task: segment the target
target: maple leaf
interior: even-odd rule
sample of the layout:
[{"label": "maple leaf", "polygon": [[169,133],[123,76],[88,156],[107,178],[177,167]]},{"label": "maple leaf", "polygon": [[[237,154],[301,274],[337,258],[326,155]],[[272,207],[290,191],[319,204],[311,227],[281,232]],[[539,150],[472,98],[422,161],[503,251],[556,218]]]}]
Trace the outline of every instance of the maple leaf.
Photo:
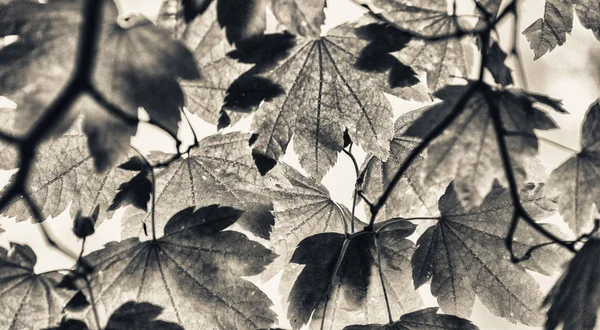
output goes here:
[{"label": "maple leaf", "polygon": [[55,287],[60,281],[61,275],[55,272],[36,274],[34,268],[37,258],[32,249],[28,246],[10,242],[10,251],[0,247],[0,297],[3,302],[0,308],[0,329],[39,329],[47,327],[59,322],[63,306],[69,298],[69,292]]},{"label": "maple leaf", "polygon": [[[200,141],[198,147],[191,150],[189,157],[178,159],[165,168],[155,170],[156,182],[156,202],[155,206],[156,222],[156,232],[160,235],[165,222],[169,215],[189,206],[199,207],[219,203],[224,203],[246,211],[238,223],[261,238],[268,238],[274,221],[271,211],[272,207],[270,198],[265,195],[263,189],[271,184],[270,177],[262,177],[256,170],[248,144],[249,134],[239,133],[233,133],[212,135]],[[141,232],[143,223],[149,222],[151,215],[139,209],[128,208],[123,219],[123,237],[138,236]]]},{"label": "maple leaf", "polygon": [[344,330],[429,330],[451,330],[455,329],[470,330],[476,330],[480,329],[468,320],[451,315],[437,314],[438,307],[431,307],[403,315],[399,321],[385,325],[381,324],[356,325],[345,327]]},{"label": "maple leaf", "polygon": [[596,100],[590,107],[582,124],[581,143],[581,151],[567,160],[552,172],[548,181],[548,186],[555,192],[559,200],[559,210],[565,221],[575,233],[583,233],[590,229],[593,225],[592,219],[594,211],[600,205],[600,201],[597,197],[600,192],[598,188],[598,169],[600,165],[600,150],[597,145],[600,140],[597,127],[600,122],[600,104]]},{"label": "maple leaf", "polygon": [[[139,107],[143,107],[150,116],[165,127],[173,136],[177,132],[180,119],[180,109],[183,105],[183,96],[177,78],[195,79],[199,74],[191,54],[183,45],[169,38],[166,31],[152,24],[145,18],[134,16],[116,22],[117,11],[113,1],[104,1],[104,6],[97,58],[92,83],[101,94],[110,97],[111,101],[130,116],[137,117]],[[0,57],[10,56],[12,60],[0,69],[0,93],[14,101],[18,106],[15,128],[19,134],[27,132],[66,85],[73,71],[77,52],[79,28],[81,19],[81,1],[50,1],[46,4],[27,1],[15,2],[0,6],[0,26],[3,35],[18,35],[18,41],[0,49]],[[57,135],[63,133],[80,113],[84,113],[84,132],[88,137],[91,151],[95,159],[97,169],[104,170],[128,150],[130,137],[136,134],[137,127],[128,125],[92,101],[88,99],[73,105],[51,133]]]},{"label": "maple leaf", "polygon": [[[413,233],[416,226],[405,220],[380,232],[377,239],[373,232],[348,238],[344,234],[332,233],[322,233],[308,237],[299,243],[290,262],[305,265],[293,285],[289,298],[288,318],[295,329],[307,323],[313,313],[311,328],[323,322],[326,329],[338,329],[360,318],[373,320],[385,313],[382,307],[385,303],[381,296],[382,290],[380,286],[372,287],[379,279],[377,264],[377,254],[375,245],[379,244],[386,286],[390,293],[394,310],[404,310],[416,307],[420,301],[416,293],[408,294],[412,291],[409,270],[409,258],[414,249],[414,244],[405,237]],[[331,301],[325,315],[326,319],[322,321],[329,290],[333,292]],[[402,295],[397,297],[396,288],[400,288]],[[360,310],[364,305],[369,311]],[[368,315],[375,310],[377,315]],[[332,279],[336,271],[336,278]],[[375,304],[379,308],[372,308]]]},{"label": "maple leaf", "polygon": [[89,330],[89,329],[86,323],[80,320],[63,317],[63,318],[58,326],[54,327],[46,328],[43,330]]},{"label": "maple leaf", "polygon": [[[527,325],[536,326],[544,321],[537,307],[542,302],[542,294],[538,284],[526,269],[549,275],[557,268],[565,257],[555,246],[538,250],[533,259],[517,264],[510,263],[505,246],[505,236],[513,216],[513,204],[509,192],[496,184],[481,206],[468,211],[462,207],[451,184],[439,202],[441,217],[437,224],[431,227],[418,239],[416,251],[412,259],[414,283],[417,288],[431,279],[431,290],[444,312],[463,317],[470,317],[476,296],[495,315],[503,317],[513,323],[520,322]],[[543,185],[530,184],[520,192],[521,203],[533,218],[542,219],[551,215],[555,210],[555,202],[545,197]],[[521,254],[531,247],[541,242],[542,238],[535,230],[528,226],[519,226],[514,237],[514,249],[516,254]],[[544,227],[552,232],[559,232],[554,226],[544,223]]]},{"label": "maple leaf", "polygon": [[563,45],[566,41],[566,36],[571,33],[573,22],[573,8],[570,0],[546,0],[544,12],[544,17],[538,19],[522,32],[530,43],[530,48],[535,52],[534,60],[538,59],[546,53],[551,51],[557,46]]},{"label": "maple leaf", "polygon": [[[454,76],[467,77],[474,60],[474,47],[473,38],[465,38],[449,38],[437,41],[427,41],[416,38],[410,41],[398,54],[399,59],[405,64],[427,74],[427,85],[433,92],[452,82]],[[455,33],[460,28],[466,28],[457,25],[462,20],[449,14],[446,0],[428,0],[416,2],[402,0],[373,0],[367,1],[382,10],[382,15],[398,27],[410,33],[431,37]]]},{"label": "maple leaf", "polygon": [[545,330],[553,330],[563,323],[563,329],[572,329],[591,330],[595,328],[599,306],[600,288],[596,279],[600,276],[600,271],[599,264],[597,259],[600,246],[600,241],[596,238],[590,238],[581,249],[569,263],[567,268],[545,299],[543,305],[551,305],[546,315],[548,315],[545,325]]},{"label": "maple leaf", "polygon": [[147,205],[150,199],[152,190],[152,181],[148,178],[149,174],[149,170],[139,157],[134,157],[127,162],[119,166],[119,168],[132,171],[138,171],[139,173],[129,180],[119,186],[119,190],[108,209],[110,211],[116,210],[120,207],[129,205],[130,204],[147,212]]},{"label": "maple leaf", "polygon": [[[91,214],[95,207],[99,206],[98,224],[100,224],[107,215],[107,210],[120,184],[130,179],[132,175],[127,171],[116,168],[111,168],[100,173],[95,171],[94,160],[87,147],[86,137],[82,131],[82,123],[79,119],[68,131],[59,137],[46,141],[39,146],[31,167],[29,177],[26,183],[28,194],[40,208],[44,219],[49,216],[56,217],[69,207],[72,212],[80,210],[85,214]],[[27,220],[31,214],[27,203],[22,196],[16,196],[2,212],[5,216],[16,217],[17,221]]]},{"label": "maple leaf", "polygon": [[277,186],[268,190],[268,196],[273,201],[275,221],[270,239],[274,251],[278,256],[262,277],[268,279],[284,268],[289,261],[298,243],[307,237],[324,232],[332,232],[343,233],[345,228],[349,226],[351,215],[350,211],[344,206],[333,201],[326,187],[311,178],[306,177],[290,166],[282,162],[277,165],[269,175],[277,175],[280,179]]},{"label": "maple leaf", "polygon": [[270,0],[269,7],[278,21],[285,25],[291,33],[302,36],[315,37],[320,36],[321,30],[321,26],[324,24],[325,18],[324,10],[326,5],[326,0]]},{"label": "maple leaf", "polygon": [[[209,123],[216,123],[220,118],[219,114],[228,88],[234,80],[251,67],[252,65],[240,62],[227,55],[235,49],[226,39],[225,32],[218,23],[216,4],[211,4],[203,14],[187,24],[182,20],[177,21],[175,28],[179,38],[193,51],[194,57],[202,74],[201,79],[180,81],[185,96],[186,106],[189,111],[196,114]],[[226,112],[233,124],[243,117],[242,113]]]},{"label": "maple leaf", "polygon": [[[547,130],[557,128],[553,120],[543,111],[537,108],[538,104],[544,104],[561,111],[566,112],[561,106],[561,102],[542,95],[535,94],[516,89],[503,89],[493,90],[487,85],[471,86],[456,86],[452,85],[439,91],[434,95],[444,101],[434,105],[423,113],[404,134],[423,138],[434,127],[454,110],[462,96],[471,88],[475,88],[465,104],[461,113],[441,135],[430,144],[427,151],[428,156],[424,168],[424,175],[426,182],[448,184],[452,179],[460,200],[464,207],[471,208],[479,205],[490,190],[495,178],[505,183],[505,174],[497,143],[497,139],[492,120],[491,111],[499,110],[504,130],[519,133],[505,137],[513,166],[517,175],[521,180],[525,175],[526,161],[532,159],[537,154],[538,142],[533,129]],[[490,102],[495,102],[494,106],[490,106]]]},{"label": "maple leaf", "polygon": [[[0,143],[0,169],[12,169],[17,167],[18,155],[18,151],[14,144],[6,143],[3,139]],[[0,121],[4,124],[1,130],[1,132],[9,136],[15,136],[14,132],[12,128],[12,123],[16,114],[14,109],[0,107]]]},{"label": "maple leaf", "polygon": [[[358,70],[355,65],[359,58],[356,56],[370,41],[361,39],[355,33],[355,27],[362,22],[345,24],[329,31],[327,35],[316,39],[308,38],[297,38],[294,48],[289,51],[289,55],[275,65],[253,70],[253,74],[271,81],[280,86],[286,92],[262,104],[253,117],[252,129],[257,136],[253,145],[256,157],[276,160],[283,156],[293,135],[294,137],[294,148],[299,157],[301,165],[313,177],[319,181],[335,163],[343,145],[343,133],[346,128],[350,137],[365,150],[383,158],[387,157],[392,130],[391,124],[392,112],[387,100],[382,92],[423,101],[430,99],[423,86],[418,85],[408,88],[389,88],[385,73]],[[270,170],[259,163],[259,169],[263,172]]]},{"label": "maple leaf", "polygon": [[[406,136],[405,133],[409,126],[430,107],[409,112],[398,118],[395,123],[394,136],[391,142],[390,155],[384,163],[380,158],[370,155],[365,158],[361,171],[365,173],[362,188],[370,201],[379,198],[406,157],[420,142],[418,138]],[[437,198],[444,192],[422,184],[421,172],[426,160],[426,156],[423,152],[413,163],[406,173],[395,186],[389,199],[379,212],[379,218],[388,219],[399,216],[410,217],[424,214],[433,215],[437,214]],[[364,208],[368,215],[370,211],[367,204]]]},{"label": "maple leaf", "polygon": [[[105,248],[84,257],[97,270],[91,277],[91,285],[102,324],[109,318],[110,312],[130,300],[147,302],[164,307],[161,319],[168,322],[173,322],[189,329],[245,329],[267,327],[275,321],[275,313],[269,309],[271,302],[259,288],[240,277],[256,275],[276,256],[261,245],[248,239],[245,235],[238,232],[223,230],[233,224],[243,212],[232,208],[213,205],[199,209],[187,208],[174,215],[165,226],[164,234],[160,239],[141,242],[135,237],[118,243],[109,243]],[[88,312],[87,319],[93,320],[92,313]]]},{"label": "maple leaf", "polygon": [[133,301],[129,301],[120,306],[110,317],[106,326],[106,330],[146,329],[167,330],[183,330],[183,328],[177,324],[160,320],[154,320],[160,315],[163,310],[162,307],[145,302],[139,303]]}]

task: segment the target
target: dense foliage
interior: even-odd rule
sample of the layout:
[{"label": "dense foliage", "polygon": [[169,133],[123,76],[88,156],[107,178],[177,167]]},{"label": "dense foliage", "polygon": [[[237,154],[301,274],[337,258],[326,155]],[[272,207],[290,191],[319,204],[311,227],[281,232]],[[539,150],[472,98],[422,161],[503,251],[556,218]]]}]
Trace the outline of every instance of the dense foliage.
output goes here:
[{"label": "dense foliage", "polygon": [[[478,329],[470,320],[476,298],[492,313],[511,322],[554,329],[594,329],[599,302],[597,221],[593,217],[600,203],[600,103],[592,104],[582,125],[581,149],[545,178],[538,160],[538,130],[558,129],[552,113],[568,113],[559,100],[514,85],[526,86],[522,67],[508,68],[506,59],[513,58],[522,66],[517,44],[518,0],[420,0],[352,0],[366,12],[358,19],[324,30],[326,0],[164,0],[157,18],[120,15],[113,0],[0,0],[0,94],[15,102],[16,108],[0,108],[0,170],[17,169],[0,193],[0,210],[4,216],[37,222],[50,246],[73,258],[73,268],[35,273],[36,253],[28,246],[11,242],[9,249],[0,248],[0,329],[267,329],[279,324],[271,299],[255,284],[281,274],[279,294],[283,297],[289,323],[295,329]],[[600,30],[600,6],[597,0],[546,0],[544,15],[523,31],[537,59],[564,43],[576,17],[597,36]],[[342,156],[349,158],[355,170],[353,200],[349,208],[333,200],[321,181]],[[100,250],[84,255],[85,239],[123,207],[121,241],[108,243]],[[153,126],[173,139],[173,153],[140,151],[131,140],[143,124]],[[72,248],[53,238],[44,221],[68,209],[73,218],[73,231],[82,244]],[[394,119],[389,97],[421,102],[424,106]],[[568,262],[563,275],[547,297],[532,273],[554,275]],[[500,47],[496,27],[511,16],[514,39],[510,50]],[[219,133],[199,139],[189,118],[192,114],[218,127]],[[424,307],[417,289],[427,283],[439,306]],[[574,234],[564,233],[546,219],[558,212]],[[239,132],[228,128],[250,115],[250,132]],[[294,168],[281,160],[292,148],[302,168]],[[354,145],[369,153],[361,166],[353,152]],[[356,209],[363,204],[368,219],[358,219]],[[180,137],[185,129],[194,137],[189,144]],[[473,8],[469,13],[459,15],[458,6]]]}]

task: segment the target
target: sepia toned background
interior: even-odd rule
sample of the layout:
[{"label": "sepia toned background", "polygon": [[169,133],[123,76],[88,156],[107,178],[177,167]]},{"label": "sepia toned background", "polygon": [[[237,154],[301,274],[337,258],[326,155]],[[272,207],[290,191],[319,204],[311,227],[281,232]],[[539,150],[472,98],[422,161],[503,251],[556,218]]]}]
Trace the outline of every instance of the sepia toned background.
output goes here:
[{"label": "sepia toned background", "polygon": [[[580,124],[589,105],[600,96],[600,42],[595,39],[591,31],[581,27],[575,18],[574,28],[564,44],[535,62],[524,36],[520,36],[519,43],[529,90],[543,93],[562,100],[566,109],[570,111],[569,115],[551,114],[562,129],[541,133],[543,137],[556,141],[575,150],[579,149]],[[73,261],[46,247],[37,227],[29,222],[15,223],[13,219],[0,217],[0,224],[5,231],[0,236],[0,245],[7,247],[8,241],[29,244],[39,256],[36,271],[41,272],[54,269],[71,267]],[[323,184],[330,190],[333,200],[351,207],[354,184],[354,170],[348,157],[340,156],[338,163],[324,178]],[[326,29],[360,16],[365,11],[347,0],[328,0]],[[92,237],[87,239],[86,253],[99,249],[107,242],[120,239],[120,217],[123,212],[117,212],[112,219],[103,223]],[[132,142],[145,151],[157,149],[172,152],[173,144],[167,135],[150,127],[143,126]],[[482,329],[535,329],[525,326],[512,324],[490,313],[477,301],[471,320]],[[54,235],[76,251],[81,244],[71,232],[72,222],[67,209],[61,216],[46,221]],[[519,9],[520,17],[519,31],[523,30],[543,14],[544,1],[534,0],[521,0]],[[152,18],[156,16],[161,0],[122,0],[121,9],[123,13],[139,12]],[[556,167],[569,156],[569,152],[541,141],[540,158],[549,171]],[[280,303],[282,299],[277,293],[279,276],[270,281],[258,284],[271,298],[280,317],[280,327],[289,327]],[[406,102],[390,96],[395,116],[422,106],[422,104]],[[192,122],[200,138],[217,132],[216,128],[191,115]],[[499,28],[502,45],[508,50],[511,44],[510,18]],[[435,299],[430,295],[428,284],[418,290],[423,295],[426,306],[436,306]],[[293,148],[289,148],[284,161],[300,169]],[[556,279],[535,274],[546,292]],[[458,0],[459,11],[472,11],[471,0]],[[248,130],[251,119],[247,118],[229,130]],[[14,171],[0,171],[0,185],[5,184]],[[359,148],[353,148],[358,160],[362,161],[365,155]],[[518,74],[513,72],[517,87],[524,87]],[[184,141],[191,136],[183,124],[182,133]],[[364,213],[359,206],[357,215],[364,220]],[[1,100],[3,105],[11,105],[7,100]],[[511,68],[516,68],[515,62],[510,61]],[[70,210],[73,215],[76,210]]]}]

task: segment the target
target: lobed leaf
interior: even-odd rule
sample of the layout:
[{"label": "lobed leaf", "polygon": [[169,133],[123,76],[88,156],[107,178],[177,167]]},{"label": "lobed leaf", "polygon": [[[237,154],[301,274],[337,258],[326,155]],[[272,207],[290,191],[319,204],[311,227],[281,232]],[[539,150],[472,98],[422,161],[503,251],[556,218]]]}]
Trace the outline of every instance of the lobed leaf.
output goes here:
[{"label": "lobed leaf", "polygon": [[546,53],[551,51],[557,46],[563,45],[566,41],[566,36],[571,33],[573,22],[573,9],[571,1],[565,0],[546,0],[544,12],[544,17],[537,20],[528,27],[523,32],[530,44],[530,48],[533,50],[535,55],[534,60],[538,59]]},{"label": "lobed leaf", "polygon": [[[190,206],[195,207],[206,206],[217,203],[225,203],[245,211],[238,223],[261,238],[268,238],[274,221],[271,202],[266,196],[264,189],[271,185],[271,178],[261,176],[256,170],[248,145],[249,134],[236,133],[220,134],[209,136],[200,141],[198,147],[193,149],[187,158],[180,158],[164,168],[155,170],[156,181],[155,196],[156,231],[160,236],[169,215]],[[143,228],[143,223],[150,225],[151,214],[138,209],[128,209],[123,219],[123,237],[139,236]]]},{"label": "lobed leaf", "polygon": [[580,234],[590,230],[593,226],[593,220],[594,212],[600,204],[597,197],[600,193],[599,187],[600,179],[598,175],[598,168],[600,168],[600,151],[599,147],[600,137],[597,127],[600,122],[600,105],[597,100],[590,107],[582,124],[581,151],[567,160],[552,172],[548,181],[548,186],[555,192],[559,200],[559,210],[565,221],[574,232]]},{"label": "lobed leaf", "polygon": [[[102,324],[106,324],[111,312],[129,300],[146,302],[164,307],[161,317],[164,321],[176,323],[187,329],[250,329],[270,326],[275,320],[275,313],[270,309],[271,301],[258,287],[240,277],[258,275],[276,256],[258,243],[251,241],[241,233],[223,230],[239,219],[243,212],[232,208],[212,205],[195,210],[189,207],[174,215],[165,226],[164,235],[158,239],[142,242],[134,238],[117,243],[110,243],[104,248],[85,257],[97,271],[92,275],[91,284]],[[92,312],[88,312],[87,319],[93,320]]]},{"label": "lobed leaf", "polygon": [[[444,312],[463,317],[470,317],[476,296],[495,315],[502,317],[513,323],[519,322],[531,326],[539,326],[544,320],[538,308],[542,300],[542,293],[537,282],[524,270],[528,269],[548,275],[555,271],[565,256],[556,246],[545,247],[538,250],[532,259],[518,264],[511,263],[505,248],[505,235],[513,216],[513,205],[509,192],[496,184],[481,206],[468,210],[462,206],[451,184],[444,195],[440,199],[439,206],[441,218],[436,225],[431,227],[418,239],[416,251],[412,258],[413,278],[417,288],[431,279],[431,292]],[[555,211],[555,202],[545,197],[543,185],[536,186],[532,183],[520,193],[522,205],[534,219],[544,219]],[[543,242],[542,236],[529,226],[519,226],[514,237],[514,252],[519,255],[531,247]],[[543,224],[548,230],[558,232],[553,225]]]},{"label": "lobed leaf", "polygon": [[34,268],[37,258],[31,247],[10,242],[10,250],[0,249],[0,297],[3,302],[0,307],[0,329],[39,329],[54,325],[59,322],[64,304],[68,301],[70,295],[66,290],[55,288],[60,281],[61,275],[55,272],[36,274]]},{"label": "lobed leaf", "polygon": [[[515,89],[506,89],[492,90],[486,85],[449,86],[434,94],[443,101],[431,107],[406,130],[407,136],[423,137],[441,121],[454,111],[461,111],[460,115],[453,122],[441,135],[430,144],[427,151],[428,155],[424,169],[425,182],[440,183],[446,184],[452,180],[462,205],[468,209],[479,205],[491,189],[495,178],[504,183],[505,174],[497,143],[497,137],[492,120],[491,111],[499,111],[504,130],[515,134],[505,136],[515,174],[521,181],[525,176],[526,162],[537,154],[538,143],[534,130],[549,130],[557,127],[553,120],[543,111],[538,108],[537,104],[546,104],[557,109],[562,109],[560,101]],[[455,109],[462,97],[471,88],[475,88],[471,95],[466,101],[462,109]]]}]

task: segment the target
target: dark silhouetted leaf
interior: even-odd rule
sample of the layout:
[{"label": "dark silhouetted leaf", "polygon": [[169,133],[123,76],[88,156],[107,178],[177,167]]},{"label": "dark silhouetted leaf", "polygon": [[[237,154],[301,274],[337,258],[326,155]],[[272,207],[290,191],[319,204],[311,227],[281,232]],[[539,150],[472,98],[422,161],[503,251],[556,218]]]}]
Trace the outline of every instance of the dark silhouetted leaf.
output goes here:
[{"label": "dark silhouetted leaf", "polygon": [[183,8],[183,16],[185,21],[188,22],[192,21],[197,15],[201,15],[207,8],[213,0],[180,0]]},{"label": "dark silhouetted leaf", "polygon": [[[416,39],[410,41],[399,53],[398,58],[405,64],[427,74],[427,85],[433,91],[437,90],[452,82],[454,76],[467,77],[473,62],[473,54],[474,44],[471,38],[448,38],[438,41],[427,41]],[[448,12],[448,5],[446,0],[424,0],[417,2],[402,0],[372,0],[364,2],[370,2],[383,11],[382,15],[391,21],[398,27],[403,29],[410,33],[429,36],[437,36],[455,33],[459,27],[455,24],[461,20],[453,18]],[[464,30],[469,28],[461,26]]]},{"label": "dark silhouetted leaf", "polygon": [[123,206],[130,205],[146,211],[148,202],[152,191],[152,183],[148,177],[148,172],[142,171],[127,182],[123,183],[119,186],[119,191],[113,200],[108,210],[110,211],[115,210]]},{"label": "dark silhouetted leaf", "polygon": [[390,25],[379,23],[373,23],[357,28],[357,35],[361,38],[371,42],[362,50],[356,63],[357,67],[362,70],[380,72],[390,71],[389,84],[392,87],[408,87],[420,82],[415,71],[410,67],[405,65],[394,56],[388,53],[397,51],[403,48],[409,41],[411,37],[408,33],[401,31]]},{"label": "dark silhouetted leaf", "polygon": [[145,302],[139,302],[129,301],[118,308],[110,317],[106,326],[105,330],[126,330],[137,329],[160,330],[183,330],[183,328],[177,324],[155,319],[160,316],[163,309],[162,307]]},{"label": "dark silhouetted leaf", "polygon": [[87,299],[86,296],[81,292],[83,291],[78,291],[67,303],[64,307],[64,309],[70,312],[76,312],[81,311],[90,306],[90,304]]},{"label": "dark silhouetted leaf", "polygon": [[248,39],[263,33],[266,26],[266,11],[265,4],[267,0],[248,0],[244,1],[230,0],[217,0],[217,15],[219,24],[225,28],[227,37],[230,43],[235,43],[242,40]]},{"label": "dark silhouetted leaf", "polygon": [[[373,233],[346,239],[345,234],[323,233],[308,237],[300,242],[291,260],[292,263],[305,265],[293,286],[289,298],[288,318],[295,329],[307,323],[314,310],[311,328],[320,324],[330,284],[335,285],[331,289],[336,300],[331,302],[327,309],[325,324],[327,329],[338,329],[353,322],[356,318],[366,317],[367,304],[385,303],[381,298],[381,292],[372,292],[381,289],[378,282],[377,256],[375,239],[379,240],[386,285],[389,291],[393,287],[406,288],[398,306],[397,297],[393,291],[392,301],[394,310],[416,307],[420,301],[410,288],[409,257],[414,249],[414,243],[404,238],[413,233],[416,226],[406,221],[404,224],[382,232],[377,239]],[[335,281],[331,282],[339,258],[341,258],[340,265]],[[345,310],[359,315],[346,315]]]},{"label": "dark silhouetted leaf", "polygon": [[86,323],[80,320],[74,319],[69,319],[65,317],[63,317],[63,318],[58,326],[56,327],[45,328],[44,330],[89,330],[89,329]]},{"label": "dark silhouetted leaf", "polygon": [[476,330],[480,329],[468,320],[451,315],[437,314],[438,307],[431,307],[403,315],[399,321],[389,324],[380,324],[356,325],[345,327],[344,330],[456,330]]},{"label": "dark silhouetted leaf", "polygon": [[[182,19],[177,22],[174,32],[178,33],[178,37],[182,39],[189,48],[193,49],[194,57],[202,74],[201,79],[180,81],[184,92],[186,107],[191,112],[196,114],[204,120],[210,123],[217,123],[226,92],[230,84],[243,73],[251,67],[251,65],[241,63],[226,55],[234,49],[226,39],[225,32],[218,23],[217,16],[216,3],[212,3],[202,15],[197,17],[187,25]],[[230,118],[230,122],[234,123],[243,117],[243,114],[233,113],[226,113]]]},{"label": "dark silhouetted leaf", "polygon": [[[40,146],[34,159],[27,185],[29,195],[40,207],[44,218],[51,216],[57,216],[70,206],[71,214],[79,210],[84,214],[91,214],[95,207],[99,205],[99,212],[97,224],[100,224],[107,215],[107,209],[114,197],[120,184],[130,179],[134,175],[129,171],[117,168],[112,168],[100,173],[95,172],[93,157],[89,154],[85,135],[81,132],[81,122],[78,121],[70,130],[61,136],[45,142]],[[23,197],[17,196],[2,213],[7,216],[16,217],[17,221],[27,220],[30,216],[29,208]]]},{"label": "dark silhouetted leaf", "polygon": [[0,329],[39,329],[58,324],[61,316],[61,311],[71,294],[67,291],[55,288],[61,279],[61,275],[55,272],[40,274],[34,273],[34,266],[37,260],[35,253],[27,246],[11,243],[9,252],[0,247],[0,298],[2,302],[0,306]]},{"label": "dark silhouetted leaf", "polygon": [[592,330],[595,328],[598,310],[600,306],[600,284],[597,280],[600,275],[600,264],[598,261],[598,256],[600,252],[600,240],[596,238],[591,238],[585,244],[570,262],[562,277],[557,282],[544,301],[544,306],[549,305],[548,316],[545,325],[545,330],[553,330],[563,324],[562,329],[569,329]]},{"label": "dark silhouetted leaf", "polygon": [[[168,33],[143,17],[134,16],[116,23],[117,11],[113,1],[105,1],[99,48],[92,82],[98,90],[131,116],[137,116],[139,107],[143,107],[150,116],[175,134],[180,120],[180,110],[183,106],[183,94],[178,83],[179,78],[193,79],[200,76],[190,52],[181,44],[169,38]],[[14,62],[0,70],[0,93],[15,101],[18,106],[15,128],[17,132],[26,132],[35,124],[45,108],[61,91],[69,79],[75,63],[78,33],[81,22],[81,1],[50,1],[47,5],[25,0],[0,6],[0,29],[3,35],[15,34],[20,37],[16,42],[0,50],[0,57],[6,52],[10,52]],[[63,133],[80,113],[84,114],[83,132],[87,135],[90,148],[97,170],[104,170],[117,161],[128,149],[131,136],[135,135],[137,128],[128,125],[105,110],[93,101],[87,98],[75,103],[52,133],[57,134]]]},{"label": "dark silhouetted leaf", "polygon": [[[219,203],[227,204],[245,211],[238,224],[261,238],[268,238],[274,221],[272,210],[271,199],[265,195],[264,188],[271,185],[271,179],[267,177],[262,177],[256,169],[248,143],[251,134],[236,133],[220,134],[210,136],[200,141],[198,147],[192,150],[189,157],[179,159],[165,168],[155,170],[156,182],[156,231],[160,234],[169,215],[189,206],[199,207]],[[123,218],[123,237],[139,236],[142,229],[142,223],[150,222],[150,214],[138,209],[129,208]]]},{"label": "dark silhouetted leaf", "polygon": [[513,81],[511,71],[504,63],[506,59],[507,55],[502,49],[497,42],[493,42],[491,46],[488,51],[487,57],[486,66],[494,78],[497,83],[505,86],[513,84]]},{"label": "dark silhouetted leaf", "polygon": [[[505,137],[516,176],[521,180],[525,177],[525,163],[537,154],[538,142],[533,129],[545,130],[557,128],[553,120],[543,111],[537,108],[535,103],[546,103],[553,107],[561,107],[560,101],[515,89],[505,89],[493,90],[488,87],[479,85],[465,104],[463,111],[449,127],[430,145],[424,171],[426,183],[430,182],[447,184],[454,178],[454,186],[463,206],[468,209],[479,205],[490,190],[495,179],[499,179],[501,183],[505,183],[505,175],[494,129],[491,114],[492,108],[489,102],[495,102],[495,108],[499,109],[504,129],[510,132],[517,132],[525,135],[513,135]],[[436,96],[444,101],[426,110],[412,125],[405,134],[410,136],[423,137],[434,127],[451,113],[458,102],[470,86],[449,86],[437,92]],[[490,101],[486,100],[486,94],[489,94]]]},{"label": "dark silhouetted leaf", "polygon": [[95,225],[97,221],[99,213],[99,206],[97,205],[92,212],[91,215],[83,215],[80,209],[76,214],[73,223],[73,231],[76,236],[80,238],[85,238],[94,234],[95,230]]},{"label": "dark silhouetted leaf", "polygon": [[[159,318],[165,321],[176,323],[188,329],[251,329],[270,326],[275,320],[275,313],[270,309],[271,301],[258,287],[240,277],[257,275],[273,260],[275,255],[258,243],[250,241],[245,235],[238,232],[223,230],[233,224],[243,212],[232,208],[213,205],[199,209],[187,208],[174,215],[164,228],[164,234],[160,239],[142,242],[135,238],[125,240],[119,243],[110,243],[103,249],[89,255],[85,258],[96,270],[91,279],[92,288],[102,325],[114,318],[109,319],[110,313],[126,302],[131,300],[147,302],[165,308]],[[87,319],[93,320],[92,312],[88,312]]]},{"label": "dark silhouetted leaf", "polygon": [[553,171],[548,181],[548,186],[555,191],[559,199],[559,211],[571,229],[578,234],[589,231],[593,225],[592,219],[594,212],[600,204],[598,197],[600,193],[600,179],[597,174],[600,167],[600,132],[598,128],[600,121],[600,106],[599,101],[595,101],[590,107],[582,124],[581,143],[581,151],[567,160],[560,166]]},{"label": "dark silhouetted leaf", "polygon": [[573,8],[570,0],[546,0],[543,18],[539,18],[527,28],[523,32],[530,44],[530,48],[533,50],[535,55],[534,60],[538,59],[546,53],[551,51],[557,46],[563,45],[566,41],[567,34],[571,33],[573,22]]},{"label": "dark silhouetted leaf", "polygon": [[[505,244],[505,236],[513,215],[513,205],[509,192],[496,184],[482,205],[469,211],[463,208],[451,184],[445,194],[440,198],[439,207],[442,216],[437,225],[431,227],[418,239],[416,251],[412,258],[414,286],[419,287],[431,279],[431,292],[445,312],[462,317],[470,317],[476,296],[495,315],[503,317],[513,323],[519,322],[527,325],[538,326],[543,322],[543,317],[538,307],[542,300],[542,293],[537,282],[526,270],[527,269],[549,275],[560,266],[566,255],[555,246],[548,246],[538,250],[530,260],[517,264],[511,263]],[[521,202],[530,215],[535,219],[543,219],[555,212],[556,203],[544,196],[543,185],[530,184],[520,192]],[[529,226],[518,226],[514,239],[514,250],[517,255],[523,254],[528,248],[543,242],[543,237]],[[555,227],[545,224],[546,229],[558,233]]]},{"label": "dark silhouetted leaf", "polygon": [[[395,186],[388,201],[379,212],[379,219],[386,219],[399,216],[406,217],[424,215],[437,215],[437,201],[443,190],[424,185],[421,177],[421,173],[426,160],[424,152],[414,161],[406,173]],[[405,132],[415,119],[419,118],[427,108],[408,112],[396,120],[394,136],[391,141],[390,154],[386,162],[382,162],[378,157],[369,154],[361,167],[365,174],[362,188],[369,199],[374,200],[379,198],[406,157],[420,142],[419,138],[406,136]],[[369,215],[370,209],[366,204],[365,210]]]},{"label": "dark silhouetted leaf", "polygon": [[357,54],[370,42],[358,38],[355,33],[356,23],[348,23],[329,31],[327,36],[316,39],[299,38],[296,45],[287,58],[265,72],[259,73],[261,77],[271,80],[285,91],[284,95],[276,96],[272,101],[264,102],[254,116],[252,127],[253,131],[258,134],[254,149],[265,156],[276,160],[283,156],[293,135],[294,137],[294,148],[304,169],[319,181],[337,161],[337,156],[343,146],[343,132],[345,127],[353,141],[364,149],[385,159],[388,153],[389,143],[392,133],[391,121],[392,113],[388,102],[382,91],[409,99],[424,101],[430,99],[424,87],[419,85],[408,88],[390,88],[384,73],[360,71],[356,68]]}]

